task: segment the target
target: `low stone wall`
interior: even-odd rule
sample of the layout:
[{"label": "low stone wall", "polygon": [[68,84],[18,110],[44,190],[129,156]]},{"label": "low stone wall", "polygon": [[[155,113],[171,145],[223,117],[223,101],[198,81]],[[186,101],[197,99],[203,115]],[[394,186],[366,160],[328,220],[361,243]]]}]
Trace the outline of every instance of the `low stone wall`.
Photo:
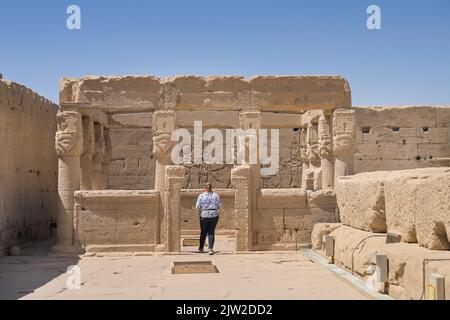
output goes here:
[{"label": "low stone wall", "polygon": [[86,252],[109,252],[113,251],[130,252],[145,252],[158,250],[159,226],[158,216],[159,204],[159,192],[154,190],[144,191],[109,191],[81,191],[75,192],[75,214],[74,223],[76,244]]},{"label": "low stone wall", "polygon": [[342,223],[351,227],[367,231],[378,232],[388,232],[400,235],[402,242],[418,242],[420,246],[435,250],[450,250],[450,168],[424,168],[420,169],[386,172],[363,173],[353,176],[338,178],[336,186],[336,191]]},{"label": "low stone wall", "polygon": [[321,191],[313,192],[307,191],[300,189],[262,189],[260,194],[258,195],[257,210],[253,217],[253,250],[296,250],[302,247],[310,246],[311,242],[311,234],[314,224],[321,222],[337,222],[336,210],[336,200],[333,192],[325,192]]},{"label": "low stone wall", "polygon": [[58,106],[27,88],[16,83],[0,79],[0,234],[0,256],[6,253],[11,246],[46,239],[51,235],[51,224],[56,219],[55,210],[57,195],[57,159],[55,149],[56,114],[58,110]]}]

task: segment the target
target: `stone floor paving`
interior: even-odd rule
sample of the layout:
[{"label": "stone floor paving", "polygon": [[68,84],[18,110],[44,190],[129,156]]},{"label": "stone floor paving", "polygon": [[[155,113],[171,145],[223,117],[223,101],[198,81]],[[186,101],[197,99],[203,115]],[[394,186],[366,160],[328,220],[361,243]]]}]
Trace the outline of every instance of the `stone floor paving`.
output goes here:
[{"label": "stone floor paving", "polygon": [[[57,257],[48,254],[48,242],[24,251],[23,256],[0,258],[0,299],[164,299],[275,299],[368,299],[365,295],[310,260],[299,252],[270,253],[232,254],[225,251],[214,256],[192,253],[188,250],[180,255],[130,256],[112,256],[75,258]],[[199,261],[210,260],[220,269],[218,274],[171,274],[171,268],[174,261]],[[65,272],[70,265],[79,265],[81,272],[81,286],[79,290],[67,288],[67,281],[71,275]]]}]

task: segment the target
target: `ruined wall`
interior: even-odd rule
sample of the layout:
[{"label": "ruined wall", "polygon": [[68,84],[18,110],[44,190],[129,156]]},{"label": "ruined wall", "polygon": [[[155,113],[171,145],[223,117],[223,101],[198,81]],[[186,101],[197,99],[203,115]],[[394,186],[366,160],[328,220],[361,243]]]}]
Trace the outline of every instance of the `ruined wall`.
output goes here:
[{"label": "ruined wall", "polygon": [[50,224],[55,211],[57,184],[57,159],[55,149],[56,114],[58,106],[18,84],[0,79],[0,144],[2,149],[0,153],[0,249],[5,250],[12,245],[29,241],[47,238],[50,234]]},{"label": "ruined wall", "polygon": [[355,157],[355,173],[375,171],[398,170],[442,166],[450,166],[450,106],[407,106],[403,107],[353,107],[356,113],[357,131],[357,149]]}]

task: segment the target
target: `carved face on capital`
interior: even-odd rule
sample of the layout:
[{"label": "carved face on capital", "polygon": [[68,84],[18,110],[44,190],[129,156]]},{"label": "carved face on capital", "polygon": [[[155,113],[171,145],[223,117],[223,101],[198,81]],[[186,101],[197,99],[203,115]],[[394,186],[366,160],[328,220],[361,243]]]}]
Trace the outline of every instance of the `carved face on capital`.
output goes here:
[{"label": "carved face on capital", "polygon": [[59,156],[80,156],[83,150],[83,145],[82,126],[81,115],[77,112],[59,112],[57,118],[57,126],[58,130],[55,136],[55,147],[56,151]]},{"label": "carved face on capital", "polygon": [[343,154],[351,152],[354,145],[354,139],[352,134],[348,133],[343,133],[336,135],[334,139],[334,153],[337,155],[343,155]]},{"label": "carved face on capital", "polygon": [[170,160],[171,152],[172,149],[175,144],[175,142],[171,141],[171,135],[167,134],[159,134],[161,135],[154,136],[153,139],[153,154],[155,158],[159,161],[164,162],[162,161],[166,162]]}]

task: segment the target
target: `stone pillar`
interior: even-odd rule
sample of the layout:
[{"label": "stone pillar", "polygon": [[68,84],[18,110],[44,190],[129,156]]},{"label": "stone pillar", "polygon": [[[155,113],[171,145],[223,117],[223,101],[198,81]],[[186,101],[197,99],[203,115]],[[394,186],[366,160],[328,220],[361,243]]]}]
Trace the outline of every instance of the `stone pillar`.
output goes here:
[{"label": "stone pillar", "polygon": [[319,119],[318,131],[319,135],[319,153],[321,160],[322,182],[322,190],[334,189],[334,166],[332,152],[331,127],[331,117],[328,115],[322,114]]},{"label": "stone pillar", "polygon": [[354,164],[356,124],[355,123],[355,111],[348,109],[338,109],[334,111],[333,120],[333,151],[335,158],[335,180],[339,177],[353,174],[353,168]]},{"label": "stone pillar", "polygon": [[180,252],[181,250],[180,244],[181,214],[181,190],[184,184],[185,179],[186,169],[182,166],[165,166],[165,178],[164,207],[163,234],[165,252]]},{"label": "stone pillar", "polygon": [[92,168],[91,172],[92,176],[92,190],[102,190],[103,186],[102,165],[105,155],[105,146],[104,139],[103,126],[99,123],[94,123],[94,128],[95,144],[94,153],[92,161]]},{"label": "stone pillar", "polygon": [[307,174],[309,167],[309,161],[307,157],[307,129],[305,128],[301,128],[300,137],[300,155],[302,163],[302,178],[301,187],[304,191],[308,189],[308,185]]},{"label": "stone pillar", "polygon": [[[156,161],[155,168],[155,190],[159,190],[161,199],[160,204],[160,211],[158,215],[158,220],[160,223],[158,230],[164,230],[164,226],[165,198],[166,166],[172,164],[171,157],[171,152],[176,142],[171,142],[171,133],[176,129],[176,115],[174,110],[161,110],[154,113],[153,118],[153,156]],[[163,232],[159,234],[160,244],[166,245],[165,242],[166,240]]]},{"label": "stone pillar", "polygon": [[235,196],[235,217],[236,239],[236,246],[235,250],[239,252],[252,250],[252,226],[251,195],[252,193],[250,188],[251,184],[251,167],[248,165],[241,165],[232,170],[231,175],[231,180],[234,188]]},{"label": "stone pillar", "polygon": [[92,120],[88,117],[83,117],[82,121],[83,129],[83,153],[81,157],[81,173],[80,190],[92,190],[92,160],[94,153],[95,146],[94,127]]},{"label": "stone pillar", "polygon": [[319,154],[319,146],[318,127],[317,123],[309,122],[307,126],[307,135],[306,140],[307,144],[306,149],[306,153],[309,164],[309,167],[307,171],[306,182],[306,190],[317,190],[321,189],[322,182],[321,173],[321,160]]},{"label": "stone pillar", "polygon": [[104,128],[104,140],[105,152],[101,170],[102,174],[101,185],[103,190],[105,190],[109,189],[109,168],[111,161],[112,153],[111,136],[110,129],[108,128]]},{"label": "stone pillar", "polygon": [[55,138],[55,146],[59,161],[58,196],[59,196],[57,208],[57,244],[53,247],[53,251],[59,253],[75,253],[75,248],[73,245],[73,240],[74,196],[74,192],[80,188],[80,159],[83,149],[82,117],[80,113],[73,111],[60,111],[57,116],[58,128]]},{"label": "stone pillar", "polygon": [[[261,187],[261,167],[259,159],[259,131],[261,128],[262,120],[262,116],[261,112],[257,111],[249,111],[240,113],[239,117],[240,125],[240,129],[245,130],[250,138],[245,140],[245,149],[246,157],[245,164],[249,165],[250,167],[251,180],[249,186],[251,193],[251,206],[250,208],[251,212],[256,211],[257,201],[257,195]],[[257,163],[249,163],[250,159],[251,159],[250,154],[253,153]],[[256,140],[256,145],[252,146],[250,143],[250,139]],[[248,131],[248,130],[253,128],[254,132]]]}]

